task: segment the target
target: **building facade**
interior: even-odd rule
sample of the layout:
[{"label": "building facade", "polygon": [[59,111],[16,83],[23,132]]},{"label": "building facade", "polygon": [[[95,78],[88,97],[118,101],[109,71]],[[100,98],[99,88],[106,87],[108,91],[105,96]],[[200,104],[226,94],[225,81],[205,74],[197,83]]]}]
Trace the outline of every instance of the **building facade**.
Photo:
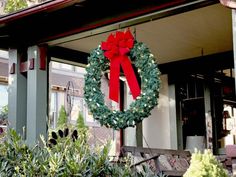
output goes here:
[{"label": "building facade", "polygon": [[[116,141],[116,132],[111,129],[104,127],[100,126],[98,122],[94,120],[88,109],[83,96],[84,79],[85,69],[77,66],[65,64],[57,62],[51,62],[50,66],[49,81],[49,114],[48,127],[51,129],[56,129],[60,110],[63,105],[65,107],[68,118],[69,124],[75,125],[80,113],[84,119],[85,125],[89,127],[90,133],[90,142],[92,146],[98,143],[103,143],[107,141]],[[0,71],[1,69],[0,78],[1,79],[0,86],[0,98],[1,96],[0,105],[0,109],[2,113],[4,107],[8,106],[8,62],[9,60],[7,52],[3,51],[2,56],[0,60]],[[104,79],[103,86],[105,91],[109,87]],[[5,114],[0,114],[0,119],[2,120],[6,119]],[[110,109],[115,109],[114,107],[112,108],[111,103],[108,102],[108,106],[110,104]],[[6,121],[2,121],[4,122],[4,127]],[[9,124],[12,123],[8,120]],[[103,92],[107,94],[107,91]]]},{"label": "building facade", "polygon": [[[121,131],[122,139],[121,144],[138,145],[140,138],[143,146],[155,148],[188,149],[197,144],[202,144],[201,148],[208,148],[213,149],[215,153],[224,153],[225,144],[234,144],[235,120],[235,62],[234,52],[235,43],[234,39],[235,19],[234,11],[222,5],[217,1],[143,1],[135,3],[130,0],[125,2],[126,7],[120,2],[116,2],[115,6],[110,4],[114,2],[102,1],[97,2],[68,0],[64,1],[57,0],[43,4],[41,9],[34,7],[0,18],[0,35],[2,35],[0,47],[9,51],[9,111],[14,127],[21,133],[21,126],[27,126],[27,132],[35,132],[27,137],[29,142],[34,142],[40,133],[46,133],[45,123],[48,118],[47,108],[48,100],[47,92],[49,75],[48,69],[50,61],[60,62],[67,64],[86,67],[89,52],[98,46],[112,32],[125,29],[129,27],[134,34],[136,39],[147,44],[156,58],[160,68],[162,85],[160,92],[159,104],[152,112],[151,116],[143,121],[139,128],[129,128]],[[126,109],[132,101],[129,90],[124,80],[124,105]],[[21,31],[14,30],[22,21]],[[60,24],[53,20],[60,17]],[[79,99],[80,93],[78,93],[77,102],[84,102]],[[92,10],[97,16],[89,14]],[[19,100],[23,100],[23,104],[19,105]],[[54,95],[52,101],[57,99]],[[32,27],[29,31],[28,25]],[[112,7],[107,9],[108,5]]]}]

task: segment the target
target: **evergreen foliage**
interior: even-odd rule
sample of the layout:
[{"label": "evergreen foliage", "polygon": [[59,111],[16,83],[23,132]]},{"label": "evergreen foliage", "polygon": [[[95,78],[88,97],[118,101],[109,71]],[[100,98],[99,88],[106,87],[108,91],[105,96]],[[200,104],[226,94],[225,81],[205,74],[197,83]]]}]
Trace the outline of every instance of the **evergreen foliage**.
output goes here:
[{"label": "evergreen foliage", "polygon": [[88,138],[88,133],[89,127],[85,125],[85,123],[83,115],[82,116],[81,112],[79,112],[76,124],[77,129],[80,135],[81,133],[81,136],[85,136],[83,138],[87,140]]},{"label": "evergreen foliage", "polygon": [[81,112],[79,112],[78,117],[76,123],[78,129],[88,128],[85,124],[84,118]]},{"label": "evergreen foliage", "polygon": [[58,127],[62,127],[66,125],[68,120],[66,112],[65,107],[62,105],[59,112],[59,117],[58,118],[57,125]]},{"label": "evergreen foliage", "polygon": [[101,77],[104,71],[109,70],[109,60],[105,58],[104,53],[100,46],[91,52],[88,59],[89,63],[86,69],[87,73],[85,76],[84,96],[88,106],[94,118],[100,122],[100,124],[115,129],[123,129],[127,127],[134,127],[136,123],[140,122],[145,118],[149,116],[151,111],[158,103],[160,84],[160,73],[155,59],[153,55],[145,44],[140,42],[135,42],[134,47],[130,51],[129,57],[134,63],[136,68],[137,68],[141,78],[141,94],[137,97],[135,101],[131,103],[128,110],[122,111],[113,111],[108,108],[105,104],[104,100],[104,96],[100,89],[101,83]]}]

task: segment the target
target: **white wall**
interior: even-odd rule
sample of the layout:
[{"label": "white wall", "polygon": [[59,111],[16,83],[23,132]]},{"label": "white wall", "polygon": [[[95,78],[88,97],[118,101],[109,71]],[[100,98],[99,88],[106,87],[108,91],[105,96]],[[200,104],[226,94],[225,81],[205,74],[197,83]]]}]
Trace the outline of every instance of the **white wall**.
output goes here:
[{"label": "white wall", "polygon": [[[124,144],[128,146],[136,146],[137,142],[136,144],[136,128],[129,127],[124,130],[125,134],[124,140]],[[133,98],[131,94],[130,95],[130,91],[127,83],[126,82],[124,89],[124,109],[128,109],[128,108],[130,104],[133,100]]]},{"label": "white wall", "polygon": [[[175,102],[175,98],[170,98],[169,93],[168,76],[166,75],[161,75],[161,87],[159,95],[159,101],[158,106],[154,108],[151,112],[151,116],[148,117],[143,120],[143,145],[144,147],[155,148],[176,149],[177,147],[177,142],[176,123]],[[125,145],[136,146],[135,129],[136,128],[127,128],[125,131]],[[132,96],[129,94],[129,90],[125,90],[127,101],[126,99],[124,104],[129,105],[132,100]],[[175,91],[172,88],[171,92]],[[170,94],[174,95],[174,93]]]},{"label": "white wall", "polygon": [[144,135],[143,141],[143,145],[144,147],[157,148],[171,148],[170,127],[169,108],[169,104],[168,83],[168,79],[167,75],[162,75],[161,78],[161,87],[159,95],[159,101],[158,106],[153,109],[150,116],[143,121],[143,137]]}]

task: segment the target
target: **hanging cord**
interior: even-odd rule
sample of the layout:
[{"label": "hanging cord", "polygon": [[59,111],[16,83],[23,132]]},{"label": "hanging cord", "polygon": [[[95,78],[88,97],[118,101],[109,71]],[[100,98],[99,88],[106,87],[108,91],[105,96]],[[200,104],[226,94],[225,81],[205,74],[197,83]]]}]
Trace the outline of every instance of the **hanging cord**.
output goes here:
[{"label": "hanging cord", "polygon": [[[147,141],[147,140],[143,134],[143,132],[141,133],[143,140],[144,138],[145,144],[146,144],[151,156],[154,156],[152,151]],[[134,164],[135,162],[136,148],[134,148],[134,152],[132,153],[134,153],[131,157],[131,164]],[[135,175],[137,176],[138,175],[138,171],[136,169],[135,171]],[[134,165],[133,168],[136,168]]]},{"label": "hanging cord", "polygon": [[153,155],[152,150],[151,149],[144,135],[143,136],[143,132],[142,131],[142,136],[145,142],[145,144],[146,144],[149,151],[151,155],[152,157]]},{"label": "hanging cord", "polygon": [[[143,134],[143,132],[141,133],[143,140],[144,138],[145,144],[146,144],[151,156],[154,156],[152,151],[147,141],[147,140]],[[136,163],[135,162],[134,160],[136,152],[135,147],[134,149],[134,154],[131,160],[132,160],[132,164]],[[139,171],[135,170],[135,175],[138,176],[138,172]],[[135,166],[132,168],[137,168]]]}]

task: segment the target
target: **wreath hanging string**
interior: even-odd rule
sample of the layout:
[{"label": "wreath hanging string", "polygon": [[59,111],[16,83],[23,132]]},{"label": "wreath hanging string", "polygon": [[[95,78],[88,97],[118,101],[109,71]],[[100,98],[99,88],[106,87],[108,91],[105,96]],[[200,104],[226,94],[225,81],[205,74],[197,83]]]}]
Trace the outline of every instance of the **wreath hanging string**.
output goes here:
[{"label": "wreath hanging string", "polygon": [[[118,31],[115,35],[111,34],[108,38],[106,42],[104,42],[91,52],[88,58],[88,64],[86,68],[87,73],[85,76],[84,96],[87,104],[94,118],[99,121],[101,125],[115,129],[123,129],[127,127],[133,127],[151,114],[151,111],[158,103],[160,84],[160,73],[154,56],[149,49],[144,43],[135,41],[130,31],[128,30],[125,32]],[[104,96],[100,90],[101,84],[101,78],[105,71],[110,68],[110,99],[118,102],[119,90],[119,79],[120,65],[123,70],[133,97],[135,100],[130,104],[128,109],[123,111],[111,110],[107,107],[104,101]],[[132,67],[131,62],[135,65],[141,78],[141,89],[140,89]]]}]

